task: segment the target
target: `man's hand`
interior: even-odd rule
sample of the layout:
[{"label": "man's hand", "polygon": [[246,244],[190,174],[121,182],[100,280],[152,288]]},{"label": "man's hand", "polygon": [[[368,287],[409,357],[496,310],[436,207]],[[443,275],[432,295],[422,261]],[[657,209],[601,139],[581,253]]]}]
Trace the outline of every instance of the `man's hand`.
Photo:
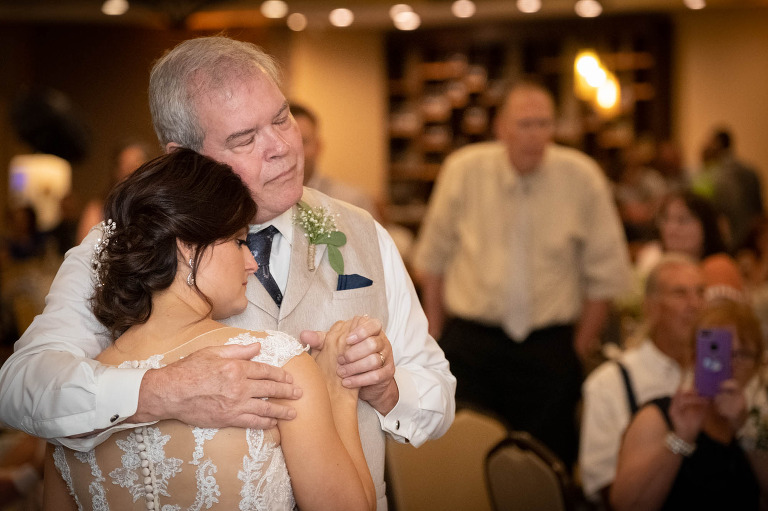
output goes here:
[{"label": "man's hand", "polygon": [[[386,415],[396,405],[399,398],[399,390],[394,379],[395,369],[391,345],[383,331],[379,320],[363,316],[357,326],[351,331],[346,340],[348,347],[345,352],[339,355],[337,375],[342,378],[342,385],[348,388],[359,388],[359,398],[367,402],[382,415]],[[302,331],[300,337],[301,341],[309,345],[313,351],[323,350],[325,334],[312,331]]]},{"label": "man's hand", "polygon": [[299,398],[303,391],[293,385],[291,375],[282,369],[267,364],[250,361],[260,352],[261,345],[256,343],[248,346],[228,345],[204,348],[162,368],[147,371],[142,381],[137,412],[130,418],[130,422],[150,422],[165,419],[174,419],[198,427],[233,427],[265,429],[275,426],[278,419],[293,419],[296,414],[294,408],[276,404],[260,398],[272,397],[291,399]]}]

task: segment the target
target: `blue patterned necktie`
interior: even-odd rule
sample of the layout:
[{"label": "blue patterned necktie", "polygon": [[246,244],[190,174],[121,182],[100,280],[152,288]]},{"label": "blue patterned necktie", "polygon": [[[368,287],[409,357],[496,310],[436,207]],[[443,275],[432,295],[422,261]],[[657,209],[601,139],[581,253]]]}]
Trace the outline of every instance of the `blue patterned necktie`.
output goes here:
[{"label": "blue patterned necktie", "polygon": [[279,232],[274,226],[270,226],[256,233],[249,233],[247,236],[247,244],[253,255],[258,265],[255,275],[276,303],[280,308],[283,296],[276,282],[272,276],[269,267],[269,262],[272,243],[274,235]]}]

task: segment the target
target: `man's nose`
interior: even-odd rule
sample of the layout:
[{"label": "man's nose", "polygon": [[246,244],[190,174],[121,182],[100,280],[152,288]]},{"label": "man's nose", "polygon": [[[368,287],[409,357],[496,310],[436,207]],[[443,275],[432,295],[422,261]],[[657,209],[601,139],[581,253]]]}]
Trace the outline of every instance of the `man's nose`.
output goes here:
[{"label": "man's nose", "polygon": [[266,159],[278,158],[283,156],[287,153],[290,146],[283,133],[274,128],[266,131],[265,135],[267,138],[266,142],[265,155]]}]

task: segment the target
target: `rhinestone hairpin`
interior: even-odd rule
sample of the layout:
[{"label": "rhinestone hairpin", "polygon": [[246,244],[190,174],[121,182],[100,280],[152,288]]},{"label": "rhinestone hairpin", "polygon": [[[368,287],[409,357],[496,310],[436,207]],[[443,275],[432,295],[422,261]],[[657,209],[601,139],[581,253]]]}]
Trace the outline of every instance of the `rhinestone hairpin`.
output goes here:
[{"label": "rhinestone hairpin", "polygon": [[102,264],[102,253],[108,245],[111,237],[114,233],[116,228],[116,224],[111,218],[98,224],[103,234],[95,242],[91,261],[91,265],[95,275],[97,288],[102,286],[101,276]]}]

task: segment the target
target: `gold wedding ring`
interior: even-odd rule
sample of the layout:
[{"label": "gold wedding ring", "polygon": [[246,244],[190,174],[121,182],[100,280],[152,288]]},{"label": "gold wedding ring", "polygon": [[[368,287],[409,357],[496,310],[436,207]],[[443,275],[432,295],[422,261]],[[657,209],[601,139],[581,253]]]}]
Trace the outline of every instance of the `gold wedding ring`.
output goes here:
[{"label": "gold wedding ring", "polygon": [[385,365],[385,361],[386,361],[384,354],[381,352],[378,353],[381,361],[381,365],[382,369]]}]

